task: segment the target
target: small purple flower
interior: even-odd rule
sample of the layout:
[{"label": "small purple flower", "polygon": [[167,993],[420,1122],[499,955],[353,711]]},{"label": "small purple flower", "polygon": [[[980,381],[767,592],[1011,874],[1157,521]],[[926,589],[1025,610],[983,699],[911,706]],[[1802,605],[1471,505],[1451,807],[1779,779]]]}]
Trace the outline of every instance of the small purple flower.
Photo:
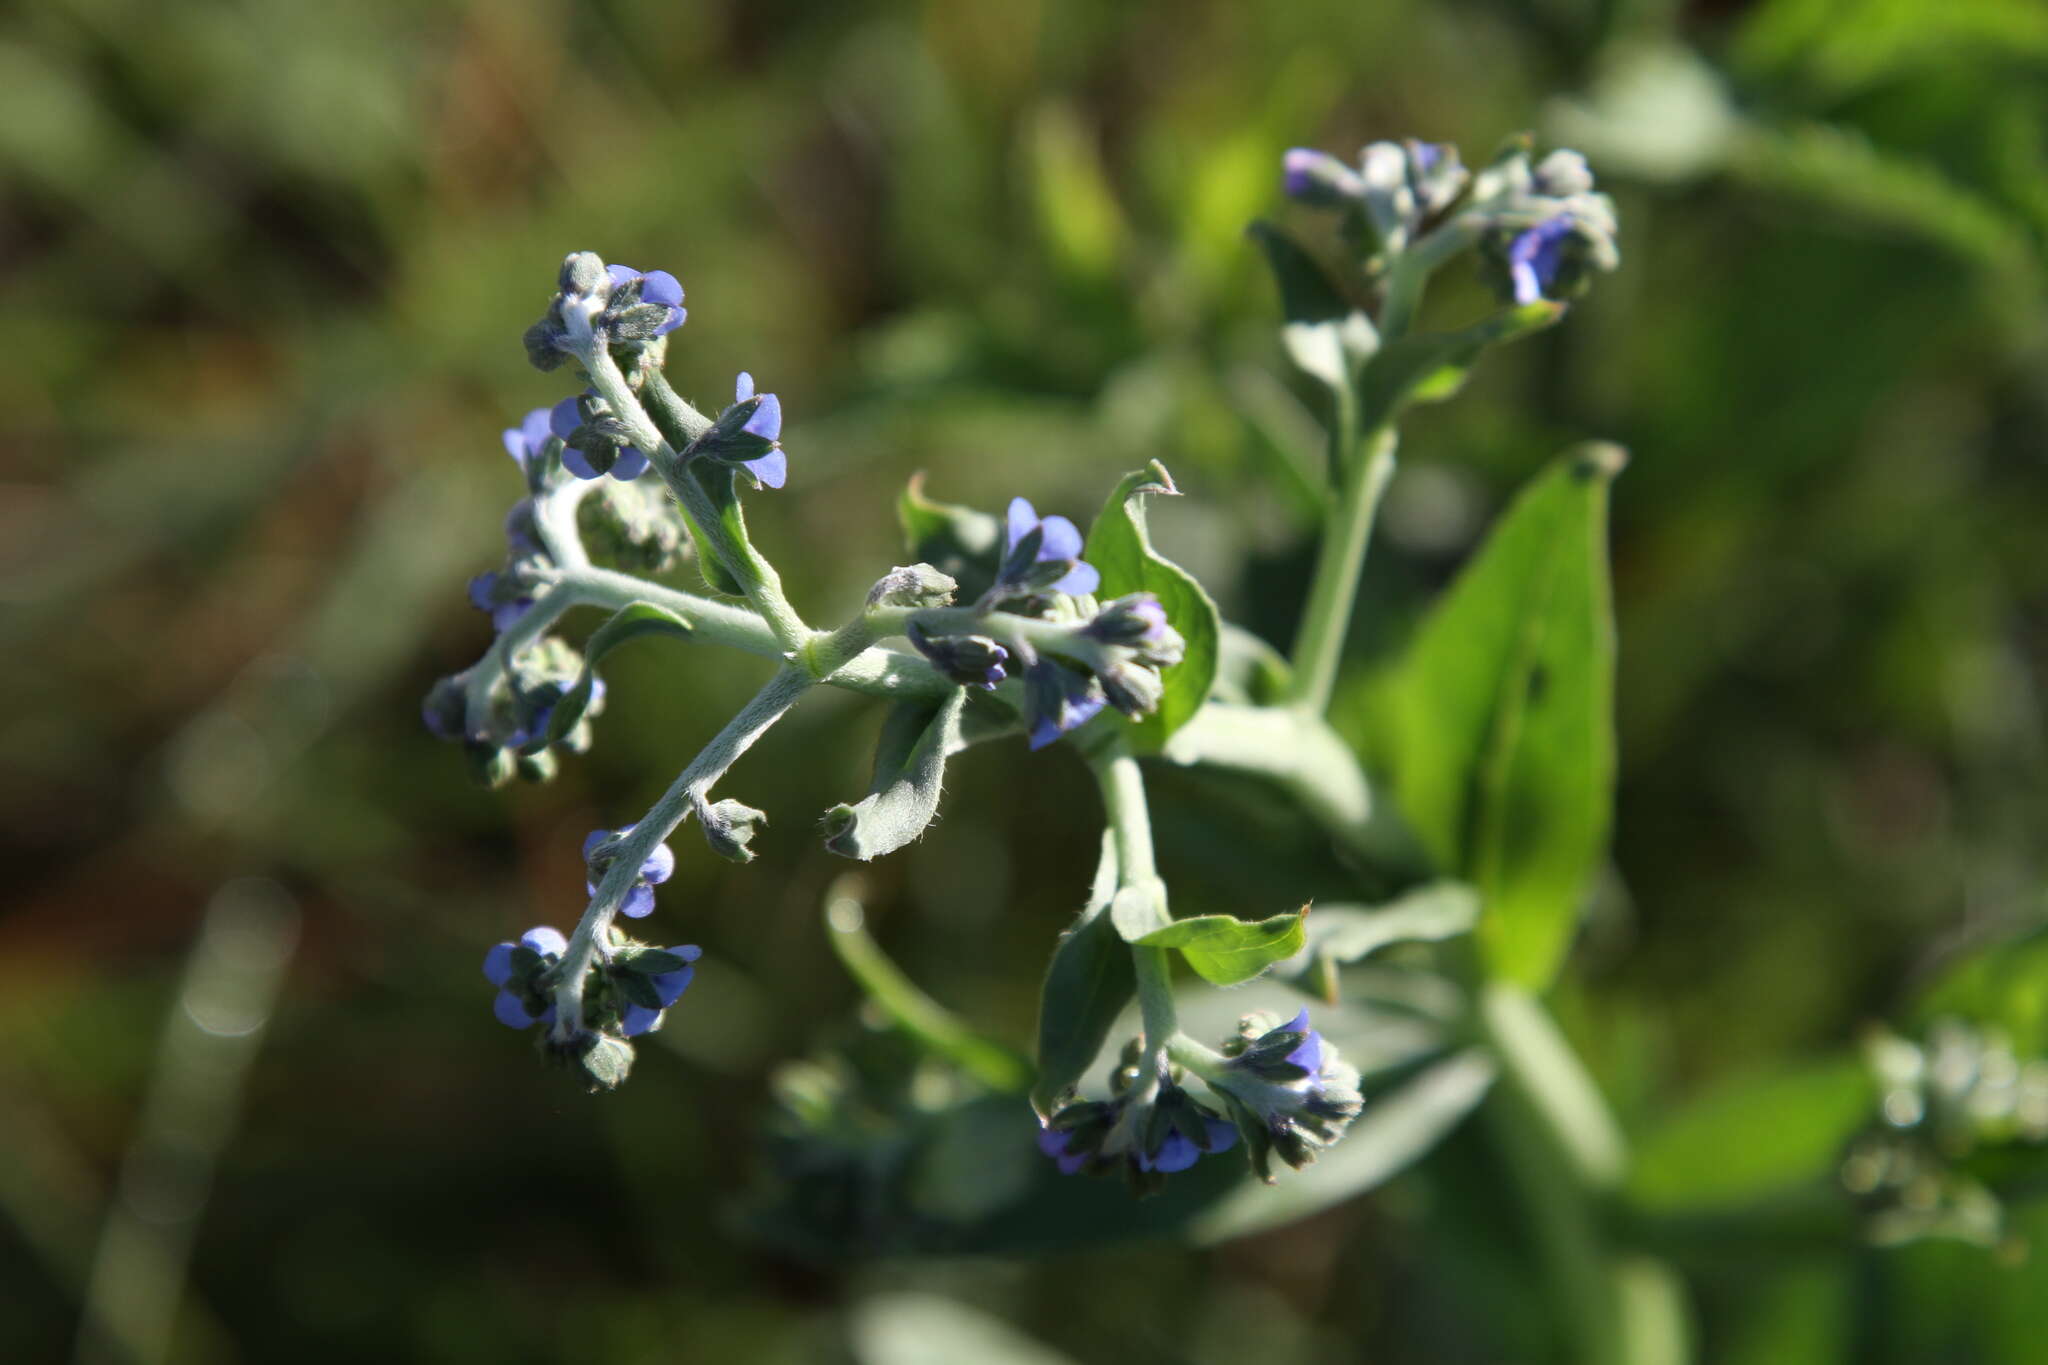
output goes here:
[{"label": "small purple flower", "polygon": [[522,618],[534,604],[534,599],[527,596],[507,596],[501,575],[496,571],[487,571],[471,578],[468,589],[468,597],[472,605],[490,616],[494,630],[501,634]]},{"label": "small purple flower", "polygon": [[636,280],[640,282],[640,302],[666,308],[668,314],[652,335],[663,336],[684,324],[688,312],[683,306],[684,292],[676,278],[667,271],[639,272],[628,266],[613,264],[606,267],[614,292]]},{"label": "small purple flower", "polygon": [[[526,932],[516,943],[508,941],[498,943],[488,951],[483,962],[483,973],[487,980],[500,988],[493,1004],[494,1017],[509,1027],[524,1029],[536,1023],[551,1023],[554,1017],[554,1007],[551,1002],[537,1014],[529,1006],[538,996],[532,986],[538,975],[566,952],[568,943],[558,931],[548,926],[538,926]],[[533,956],[522,959],[519,949]]]},{"label": "small purple flower", "polygon": [[552,433],[550,408],[536,408],[528,413],[518,426],[505,429],[501,436],[507,452],[524,470],[539,456]]},{"label": "small purple flower", "polygon": [[[581,398],[595,396],[587,391],[584,395],[573,395],[556,404],[550,414],[550,430],[566,443],[582,423]],[[628,483],[640,476],[649,466],[648,458],[640,449],[630,445],[622,445],[608,473],[614,478]],[[605,476],[590,463],[586,452],[566,444],[561,457],[564,467],[581,479],[592,480]]]},{"label": "small purple flower", "polygon": [[1224,1102],[1249,1142],[1252,1165],[1264,1180],[1272,1180],[1272,1155],[1298,1169],[1312,1163],[1323,1150],[1339,1140],[1363,1107],[1359,1075],[1311,1025],[1305,1007],[1290,1020],[1277,1024],[1272,1015],[1248,1015],[1239,1025],[1239,1037],[1225,1044],[1224,1053],[1229,1059],[1220,1072],[1203,1077]]},{"label": "small purple flower", "polygon": [[1077,596],[1094,592],[1101,582],[1098,570],[1082,561],[1083,539],[1074,522],[1060,515],[1038,516],[1029,500],[1017,496],[1007,510],[1005,553],[999,579],[1002,585],[1028,592],[1049,590]]},{"label": "small purple flower", "polygon": [[685,960],[685,965],[675,971],[653,975],[648,978],[660,997],[661,1003],[658,1009],[629,1003],[623,1010],[621,1032],[628,1037],[640,1036],[657,1025],[666,1009],[674,1005],[690,985],[694,975],[694,964],[703,951],[696,945],[679,945],[666,949],[670,953]]},{"label": "small purple flower", "polygon": [[[670,879],[675,869],[675,854],[666,844],[657,844],[642,863],[637,877],[620,906],[620,912],[631,918],[644,918],[656,907],[652,887]],[[606,842],[628,837],[635,827],[628,826],[615,830],[596,829],[584,841],[583,854],[590,869],[591,879],[587,884],[588,893],[594,896],[597,892],[596,883],[610,866],[611,858],[592,858]]]},{"label": "small purple flower", "polygon": [[[1203,1115],[1198,1119],[1203,1132],[1198,1134],[1183,1133],[1181,1126],[1188,1118],[1177,1115],[1155,1153],[1133,1152],[1133,1159],[1142,1170],[1173,1173],[1189,1169],[1204,1152],[1221,1152],[1233,1146],[1237,1137],[1235,1126],[1221,1119]],[[1206,1135],[1206,1144],[1199,1140]]]},{"label": "small purple flower", "polygon": [[[515,749],[524,749],[547,734],[554,713],[555,703],[550,703],[533,711],[522,725],[505,738],[505,746]],[[606,686],[602,677],[593,676],[591,695],[584,712],[585,717],[595,714],[602,709]]]},{"label": "small purple flower", "polygon": [[1575,233],[1575,221],[1569,214],[1561,214],[1545,220],[1515,236],[1508,246],[1507,258],[1514,300],[1519,305],[1527,305],[1547,297],[1556,280],[1563,262],[1565,245]]},{"label": "small purple flower", "polygon": [[1293,148],[1283,157],[1283,188],[1288,197],[1313,207],[1328,208],[1339,207],[1362,200],[1366,184],[1360,174],[1337,158],[1315,149]]},{"label": "small purple flower", "polygon": [[[785,453],[779,444],[782,422],[779,398],[773,393],[759,395],[759,402],[752,415],[741,428],[743,432],[769,444],[772,448],[765,454],[742,463],[760,484],[777,490],[785,485],[787,468]],[[755,385],[750,373],[742,372],[737,377],[734,402],[742,403],[755,397]]]},{"label": "small purple flower", "polygon": [[1035,750],[1045,747],[1094,717],[1107,703],[1107,697],[1094,679],[1043,657],[1024,671],[1030,747]]},{"label": "small purple flower", "polygon": [[975,635],[953,635],[931,636],[914,619],[907,624],[906,636],[917,650],[932,662],[950,681],[991,691],[1007,676],[1006,665],[1011,656],[1008,649],[990,637]]},{"label": "small purple flower", "polygon": [[1054,1159],[1061,1174],[1076,1174],[1087,1162],[1091,1154],[1085,1150],[1077,1151],[1070,1148],[1075,1134],[1069,1131],[1048,1127],[1040,1132],[1037,1141],[1041,1152]]}]

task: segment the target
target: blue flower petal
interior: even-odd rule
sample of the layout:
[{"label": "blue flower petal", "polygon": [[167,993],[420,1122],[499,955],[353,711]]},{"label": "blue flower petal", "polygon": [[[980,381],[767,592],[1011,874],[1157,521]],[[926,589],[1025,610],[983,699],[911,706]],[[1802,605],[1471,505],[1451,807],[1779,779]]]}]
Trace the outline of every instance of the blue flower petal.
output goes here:
[{"label": "blue flower petal", "polygon": [[665,844],[657,844],[641,865],[640,876],[648,882],[658,884],[666,881],[672,876],[675,868],[675,853]]},{"label": "blue flower petal", "polygon": [[1093,593],[1100,585],[1100,574],[1094,567],[1084,562],[1079,562],[1073,570],[1053,585],[1054,590],[1068,595],[1077,596]]},{"label": "blue flower petal", "polygon": [[566,440],[582,422],[579,404],[580,395],[572,395],[557,403],[549,411],[549,429],[556,437]]},{"label": "blue flower petal", "polygon": [[651,914],[656,905],[653,890],[645,884],[636,882],[627,893],[620,907],[620,912],[630,918],[643,918]]},{"label": "blue flower petal", "polygon": [[1032,504],[1023,497],[1015,497],[1007,508],[1005,556],[1015,549],[1018,542],[1034,527],[1040,523]]},{"label": "blue flower petal", "polygon": [[538,926],[521,935],[520,944],[544,956],[560,956],[567,951],[568,942],[560,932],[549,926]]},{"label": "blue flower petal", "polygon": [[621,448],[609,472],[612,477],[623,482],[631,482],[647,470],[649,463],[647,456],[638,447],[626,446]]},{"label": "blue flower petal", "polygon": [[1173,1173],[1185,1170],[1194,1164],[1202,1153],[1194,1141],[1175,1128],[1169,1132],[1156,1153],[1149,1155],[1140,1151],[1135,1156],[1141,1169],[1166,1173]]},{"label": "blue flower petal", "polygon": [[504,941],[493,946],[487,953],[483,963],[483,975],[494,985],[502,986],[509,980],[512,970],[511,955],[515,945],[509,941]]},{"label": "blue flower petal", "polygon": [[746,461],[743,465],[762,486],[772,489],[779,489],[785,485],[787,473],[787,462],[785,452],[778,449],[754,460]]},{"label": "blue flower petal", "polygon": [[755,387],[751,374],[747,372],[740,372],[736,379],[735,392],[735,402],[742,402],[754,395]]},{"label": "blue flower petal", "polygon": [[652,1030],[662,1017],[661,1011],[634,1004],[628,1004],[623,1012],[621,1023],[621,1032],[628,1037],[640,1036]]},{"label": "blue flower petal", "polygon": [[1042,519],[1043,537],[1037,559],[1041,562],[1079,558],[1083,548],[1083,540],[1075,524],[1065,516],[1051,515]]},{"label": "blue flower petal", "polygon": [[493,1002],[493,1014],[500,1023],[516,1029],[530,1028],[537,1020],[529,1013],[523,1000],[508,991],[500,990]]},{"label": "blue flower petal", "polygon": [[664,1007],[672,1006],[687,990],[694,977],[694,967],[686,966],[673,972],[658,974],[649,978],[659,994]]},{"label": "blue flower petal", "polygon": [[641,277],[640,273],[631,267],[619,264],[612,264],[607,266],[607,273],[614,289],[621,287]]},{"label": "blue flower petal", "polygon": [[642,301],[678,310],[684,299],[684,291],[675,276],[668,271],[657,270],[646,272],[642,277]]}]

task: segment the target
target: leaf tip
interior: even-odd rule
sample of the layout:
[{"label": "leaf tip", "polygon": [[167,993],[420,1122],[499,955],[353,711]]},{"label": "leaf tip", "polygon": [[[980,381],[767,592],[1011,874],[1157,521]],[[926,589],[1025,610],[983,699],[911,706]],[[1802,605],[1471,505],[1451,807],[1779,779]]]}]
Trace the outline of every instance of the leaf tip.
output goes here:
[{"label": "leaf tip", "polygon": [[1611,481],[1623,471],[1630,459],[1626,449],[1612,442],[1592,441],[1581,445],[1572,451],[1573,473],[1582,480]]}]

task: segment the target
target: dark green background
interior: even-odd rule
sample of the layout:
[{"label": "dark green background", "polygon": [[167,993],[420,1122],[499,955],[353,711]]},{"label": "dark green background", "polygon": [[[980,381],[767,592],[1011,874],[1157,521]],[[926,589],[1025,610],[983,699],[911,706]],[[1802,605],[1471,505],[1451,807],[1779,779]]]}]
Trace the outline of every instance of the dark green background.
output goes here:
[{"label": "dark green background", "polygon": [[[417,697],[487,643],[462,583],[490,563],[516,482],[496,432],[563,389],[525,366],[518,341],[571,248],[678,274],[692,314],[669,351],[678,388],[714,403],[743,367],[784,400],[792,482],[751,510],[756,535],[813,621],[836,620],[895,559],[893,497],[914,469],[941,498],[1087,515],[1122,471],[1162,458],[1189,496],[1153,514],[1160,545],[1204,576],[1230,615],[1284,645],[1307,572],[1315,434],[1273,340],[1274,301],[1242,226],[1275,213],[1281,150],[1406,135],[1459,141],[1471,161],[1520,126],[1582,147],[1620,203],[1624,266],[1558,329],[1491,360],[1463,399],[1413,420],[1352,643],[1360,657],[1390,645],[1518,483],[1565,443],[1598,435],[1634,453],[1614,495],[1622,771],[1614,864],[1558,1005],[1633,1134],[1728,1079],[1841,1052],[1864,1021],[1896,1013],[1939,954],[2039,916],[2048,591],[2043,245],[2048,238],[2048,12],[2029,0],[1487,3],[514,4],[47,1],[0,23],[0,627],[9,679],[0,731],[0,1300],[0,1356],[60,1360],[186,950],[210,898],[235,877],[272,878],[303,915],[300,943],[197,1235],[181,1360],[836,1360],[896,1365],[855,1305],[905,1286],[977,1303],[1077,1360],[1469,1362],[1545,1358],[1545,1307],[1511,1245],[1437,1233],[1458,1163],[1292,1230],[1197,1253],[1162,1245],[1040,1262],[798,1263],[732,1232],[774,1066],[856,1033],[857,995],[821,940],[817,812],[861,791],[876,713],[838,695],[809,700],[727,787],[774,818],[751,868],[717,864],[687,835],[655,924],[707,949],[701,981],[620,1095],[585,1098],[492,1021],[476,961],[491,940],[578,911],[582,834],[633,817],[763,675],[760,660],[648,643],[620,655],[596,749],[548,788],[479,793],[417,723]],[[1044,955],[1087,885],[1098,811],[1072,756],[1006,747],[957,763],[940,826],[869,876],[870,923],[906,970],[981,1027],[1023,1045]],[[2048,1327],[2039,1259],[1939,1246],[1850,1258],[1752,1257],[1694,1267],[1703,1360],[2033,1361]],[[1283,909],[1200,849],[1168,791],[1165,855],[1239,914]],[[1483,303],[1462,270],[1431,304],[1451,319]]]}]

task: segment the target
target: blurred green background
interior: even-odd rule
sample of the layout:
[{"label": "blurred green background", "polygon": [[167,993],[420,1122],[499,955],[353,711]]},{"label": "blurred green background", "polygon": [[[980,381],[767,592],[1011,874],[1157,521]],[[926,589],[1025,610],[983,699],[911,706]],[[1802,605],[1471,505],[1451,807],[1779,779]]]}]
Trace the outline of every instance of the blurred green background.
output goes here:
[{"label": "blurred green background", "polygon": [[[646,645],[620,655],[595,750],[547,787],[480,793],[418,725],[417,698],[487,643],[462,584],[496,559],[500,517],[519,489],[496,432],[563,391],[518,346],[568,249],[677,273],[690,298],[669,368],[681,391],[715,403],[742,367],[784,398],[792,484],[751,511],[756,535],[813,621],[837,619],[898,556],[891,504],[914,470],[944,499],[1089,515],[1119,473],[1160,457],[1189,496],[1154,513],[1160,544],[1207,580],[1231,618],[1287,642],[1315,527],[1316,426],[1275,345],[1275,301],[1241,229],[1279,204],[1279,153],[1409,135],[1460,142],[1469,161],[1521,126],[1585,150],[1621,205],[1624,263],[1561,328],[1491,359],[1464,398],[1413,419],[1352,642],[1359,659],[1392,645],[1521,480],[1570,440],[1606,436],[1634,453],[1614,496],[1622,772],[1614,866],[1557,1005],[1633,1135],[1649,1136],[1703,1095],[1843,1053],[1864,1021],[1896,1016],[1940,958],[2041,915],[2048,496],[2048,11],[2032,0],[1461,0],[1457,3],[529,3],[39,0],[0,24],[0,637],[9,653],[0,760],[0,1358],[67,1359],[88,1294],[141,1322],[181,1291],[176,1360],[1309,1361],[1468,1362],[1546,1359],[1545,1305],[1481,1203],[1456,1217],[1459,1158],[1292,1229],[1203,1249],[1156,1242],[1039,1260],[816,1258],[761,1240],[739,1216],[779,1064],[860,1036],[859,1000],[817,925],[837,861],[813,837],[813,816],[863,788],[876,712],[843,695],[809,700],[727,784],[775,818],[752,868],[716,864],[688,836],[655,924],[707,949],[698,984],[621,1094],[586,1098],[491,1020],[477,961],[490,941],[579,910],[582,834],[633,818],[764,673],[758,660]],[[997,745],[955,764],[945,819],[920,845],[866,871],[869,924],[907,972],[981,1028],[1024,1046],[1044,957],[1087,886],[1098,813],[1078,764]],[[1704,1361],[2035,1361],[2048,1330],[2048,1222],[2022,1208],[2009,1243],[1686,1263]],[[1164,854],[1223,908],[1268,915],[1278,895],[1233,872],[1198,792],[1164,783]],[[1431,301],[1449,319],[1482,305],[1462,276]],[[1767,1122],[1728,1143],[1797,1143]]]}]

